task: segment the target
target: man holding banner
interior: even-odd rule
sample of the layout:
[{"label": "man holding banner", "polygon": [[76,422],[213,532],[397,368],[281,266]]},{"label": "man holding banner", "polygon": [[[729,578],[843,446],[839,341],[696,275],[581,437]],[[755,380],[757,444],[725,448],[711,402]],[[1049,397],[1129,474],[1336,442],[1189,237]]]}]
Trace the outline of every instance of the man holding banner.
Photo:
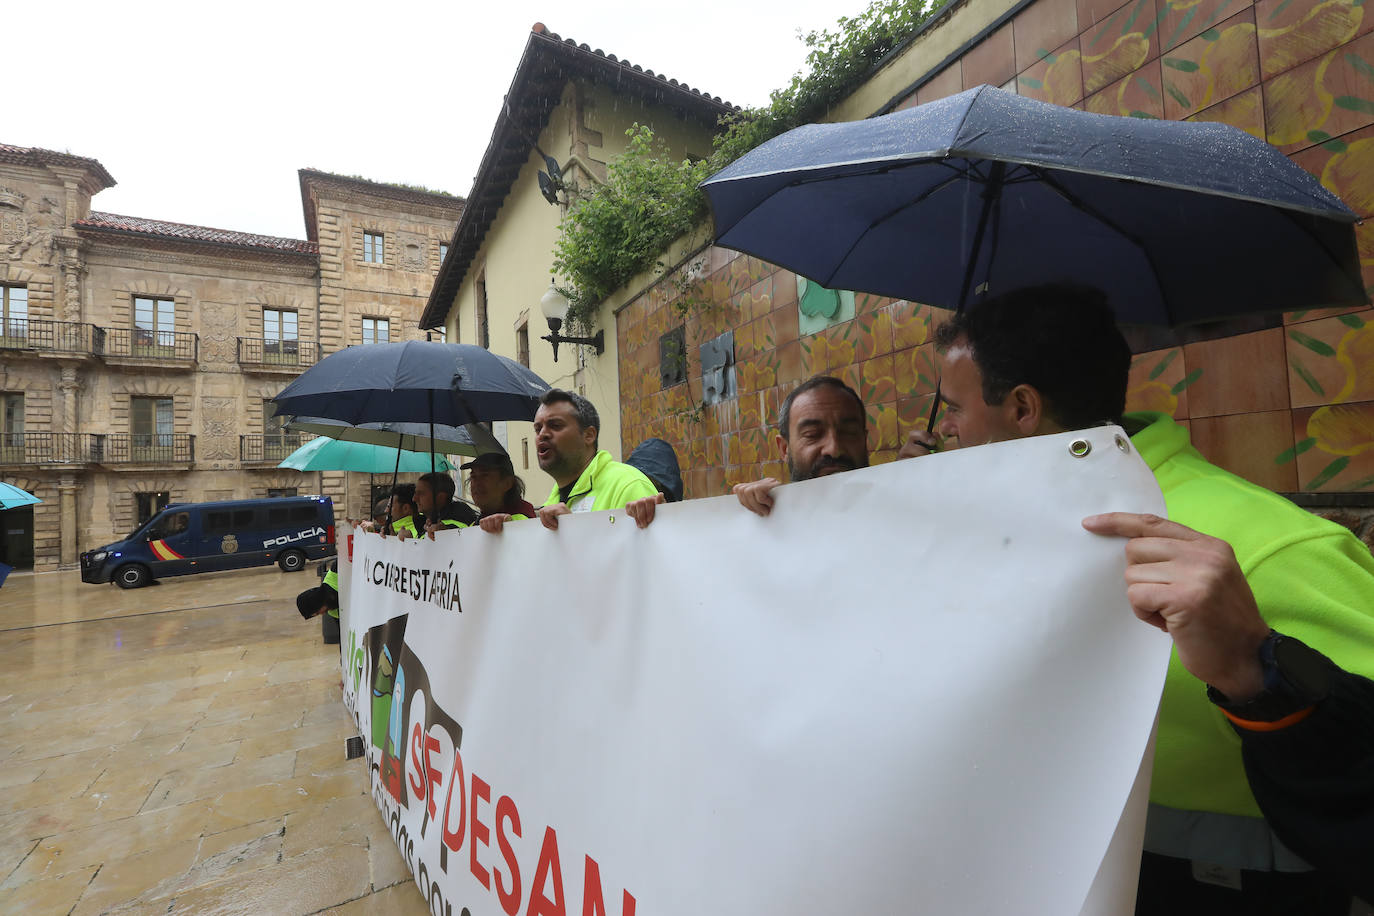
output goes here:
[{"label": "man holding banner", "polygon": [[[599,416],[594,405],[577,393],[551,388],[542,397],[534,421],[537,458],[540,468],[553,477],[556,483],[546,503],[537,513],[546,528],[557,530],[559,516],[572,513],[620,509],[632,501],[655,496],[658,488],[637,468],[612,460],[609,452],[599,449]],[[481,527],[490,533],[499,533],[512,515],[499,513],[482,518]]]},{"label": "man holding banner", "polygon": [[[964,447],[1113,423],[1122,423],[1163,489],[1171,519],[1114,512],[1084,519],[1083,526],[1098,535],[1126,537],[1128,597],[1138,618],[1171,634],[1175,648],[1163,697],[1136,913],[1348,913],[1351,892],[1374,900],[1374,684],[1359,674],[1374,675],[1374,556],[1344,528],[1309,514],[1281,497],[1207,463],[1189,442],[1187,431],[1164,415],[1123,414],[1130,353],[1100,292],[1069,287],[1043,287],[1012,292],[959,313],[936,334],[942,354],[941,392],[947,406],[939,431]],[[937,442],[925,433],[912,433],[902,456],[926,454]],[[1341,662],[1337,663],[1294,637],[1306,639]]]}]

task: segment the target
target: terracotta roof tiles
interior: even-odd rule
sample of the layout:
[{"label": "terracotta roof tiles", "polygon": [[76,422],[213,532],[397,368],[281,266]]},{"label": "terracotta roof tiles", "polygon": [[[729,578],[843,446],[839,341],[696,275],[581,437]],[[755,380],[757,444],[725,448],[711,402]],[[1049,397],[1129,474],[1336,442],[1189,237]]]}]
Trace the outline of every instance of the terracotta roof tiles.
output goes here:
[{"label": "terracotta roof tiles", "polygon": [[313,256],[318,256],[318,245],[305,240],[277,237],[93,211],[88,218],[73,222],[75,229],[117,233],[138,237],[204,244],[227,248],[270,251],[280,253]]}]

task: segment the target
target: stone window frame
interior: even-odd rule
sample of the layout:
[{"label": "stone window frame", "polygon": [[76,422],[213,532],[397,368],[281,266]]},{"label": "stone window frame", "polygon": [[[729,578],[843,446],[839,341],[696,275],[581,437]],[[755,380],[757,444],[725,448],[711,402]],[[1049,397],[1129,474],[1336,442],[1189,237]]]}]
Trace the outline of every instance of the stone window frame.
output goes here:
[{"label": "stone window frame", "polygon": [[[388,264],[385,254],[385,247],[386,233],[382,231],[364,228],[362,232],[362,263],[378,267],[384,267]],[[370,253],[376,257],[369,257]]]},{"label": "stone window frame", "polygon": [[[361,315],[360,320],[360,342],[364,345],[391,342],[391,320],[390,316],[372,315]],[[386,338],[378,341],[376,332],[378,328],[377,322],[384,323],[386,331]],[[367,322],[373,322],[372,339],[369,343],[367,339],[368,333]]]}]

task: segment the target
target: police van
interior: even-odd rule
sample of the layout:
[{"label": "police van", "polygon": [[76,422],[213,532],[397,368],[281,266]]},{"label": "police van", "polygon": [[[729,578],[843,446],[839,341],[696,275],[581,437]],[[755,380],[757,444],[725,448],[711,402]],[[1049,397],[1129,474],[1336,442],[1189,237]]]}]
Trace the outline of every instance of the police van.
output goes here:
[{"label": "police van", "polygon": [[100,584],[112,581],[125,589],[141,587],[158,578],[265,565],[275,562],[285,572],[301,571],[308,561],[336,555],[333,507],[329,497],[288,497],[278,498],[168,505],[121,541],[81,554],[81,573],[83,582]]}]

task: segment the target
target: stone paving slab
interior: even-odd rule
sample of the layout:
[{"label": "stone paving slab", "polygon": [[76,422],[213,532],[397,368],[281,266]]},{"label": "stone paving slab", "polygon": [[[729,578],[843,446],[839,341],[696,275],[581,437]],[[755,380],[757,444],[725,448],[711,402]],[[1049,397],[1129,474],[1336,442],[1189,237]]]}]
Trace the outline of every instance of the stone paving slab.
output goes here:
[{"label": "stone paving slab", "polygon": [[294,594],[315,584],[316,577],[268,569],[164,580],[159,586],[129,591],[85,584],[68,572],[11,577],[0,591],[0,655],[9,663],[0,695],[0,879],[0,914],[268,913],[419,914],[428,911],[367,793],[364,762],[345,759],[344,742],[354,729],[340,701],[337,647],[321,644],[319,624],[302,622],[294,608]]}]

